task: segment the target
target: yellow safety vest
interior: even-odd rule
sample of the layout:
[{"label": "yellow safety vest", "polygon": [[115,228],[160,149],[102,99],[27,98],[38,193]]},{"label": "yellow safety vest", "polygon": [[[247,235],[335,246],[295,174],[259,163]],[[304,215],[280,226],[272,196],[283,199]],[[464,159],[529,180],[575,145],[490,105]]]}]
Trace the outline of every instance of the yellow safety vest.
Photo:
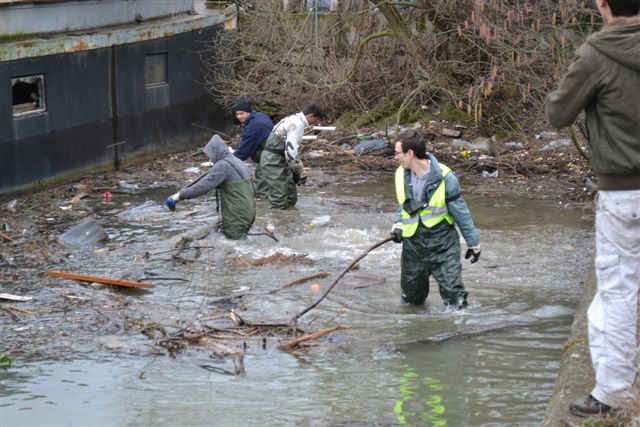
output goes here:
[{"label": "yellow safety vest", "polygon": [[[450,172],[450,168],[440,163],[439,165],[441,169],[443,178],[426,205],[412,216],[403,208],[401,212],[403,228],[402,237],[409,237],[414,235],[418,227],[420,220],[426,227],[431,228],[444,220],[453,225],[454,219],[448,212],[446,202],[445,183],[444,178],[446,174]],[[402,206],[406,199],[405,186],[405,169],[401,166],[396,170],[395,179],[396,195],[399,204]]]}]

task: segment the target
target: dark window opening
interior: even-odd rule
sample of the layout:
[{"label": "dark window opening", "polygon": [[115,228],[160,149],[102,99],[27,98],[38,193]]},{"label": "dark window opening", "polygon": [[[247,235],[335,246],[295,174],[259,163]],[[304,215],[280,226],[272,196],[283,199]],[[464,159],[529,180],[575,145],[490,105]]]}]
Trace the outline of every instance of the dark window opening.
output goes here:
[{"label": "dark window opening", "polygon": [[35,76],[29,76],[12,78],[12,95],[13,117],[43,112],[46,111],[46,107],[44,93],[44,75],[37,75]]},{"label": "dark window opening", "polygon": [[160,85],[168,83],[167,74],[167,53],[159,53],[157,54],[149,54],[145,56],[145,84],[148,86]]}]

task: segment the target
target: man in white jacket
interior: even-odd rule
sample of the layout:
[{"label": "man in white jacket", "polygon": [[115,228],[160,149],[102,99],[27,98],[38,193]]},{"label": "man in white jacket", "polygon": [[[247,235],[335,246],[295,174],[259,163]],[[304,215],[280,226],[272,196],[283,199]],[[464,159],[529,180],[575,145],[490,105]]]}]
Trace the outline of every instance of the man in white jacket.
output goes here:
[{"label": "man in white jacket", "polygon": [[314,104],[309,104],[301,112],[286,117],[276,124],[266,142],[260,160],[260,167],[268,187],[268,198],[272,208],[285,209],[295,206],[297,199],[297,192],[296,185],[303,185],[306,180],[303,165],[299,157],[300,144],[303,138],[305,128],[319,122],[324,116],[322,109]]}]

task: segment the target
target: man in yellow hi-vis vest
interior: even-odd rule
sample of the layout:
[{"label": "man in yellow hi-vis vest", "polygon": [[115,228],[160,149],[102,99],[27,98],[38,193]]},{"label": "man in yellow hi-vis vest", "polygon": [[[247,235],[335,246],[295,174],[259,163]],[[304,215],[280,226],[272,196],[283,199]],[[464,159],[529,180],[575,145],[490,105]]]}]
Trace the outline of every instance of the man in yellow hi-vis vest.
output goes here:
[{"label": "man in yellow hi-vis vest", "polygon": [[447,306],[458,310],[467,306],[467,296],[461,276],[461,253],[459,236],[455,224],[459,228],[468,246],[465,257],[475,264],[481,254],[479,236],[472,219],[469,209],[461,194],[460,186],[456,177],[446,165],[440,164],[434,156],[426,152],[426,147],[420,135],[415,130],[406,130],[399,134],[395,143],[395,155],[400,165],[395,176],[396,195],[399,205],[391,233],[397,243],[403,242],[401,265],[401,276],[402,302],[415,305],[422,305],[429,293],[429,276],[433,276],[438,283],[441,296]]}]

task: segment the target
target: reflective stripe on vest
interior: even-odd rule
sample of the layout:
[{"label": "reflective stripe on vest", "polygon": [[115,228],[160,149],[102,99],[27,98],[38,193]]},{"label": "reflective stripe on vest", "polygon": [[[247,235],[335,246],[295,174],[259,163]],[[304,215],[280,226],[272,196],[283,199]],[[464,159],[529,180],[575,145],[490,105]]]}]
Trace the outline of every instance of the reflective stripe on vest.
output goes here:
[{"label": "reflective stripe on vest", "polygon": [[[446,204],[445,182],[444,179],[445,175],[450,172],[450,168],[442,164],[440,164],[443,179],[433,193],[428,203],[418,212],[412,216],[403,208],[401,212],[403,227],[403,237],[409,237],[415,234],[420,220],[426,227],[431,228],[445,220],[450,224],[454,222],[453,218],[448,212]],[[406,199],[405,186],[405,169],[401,166],[396,170],[395,179],[396,195],[399,204],[402,206]]]}]

